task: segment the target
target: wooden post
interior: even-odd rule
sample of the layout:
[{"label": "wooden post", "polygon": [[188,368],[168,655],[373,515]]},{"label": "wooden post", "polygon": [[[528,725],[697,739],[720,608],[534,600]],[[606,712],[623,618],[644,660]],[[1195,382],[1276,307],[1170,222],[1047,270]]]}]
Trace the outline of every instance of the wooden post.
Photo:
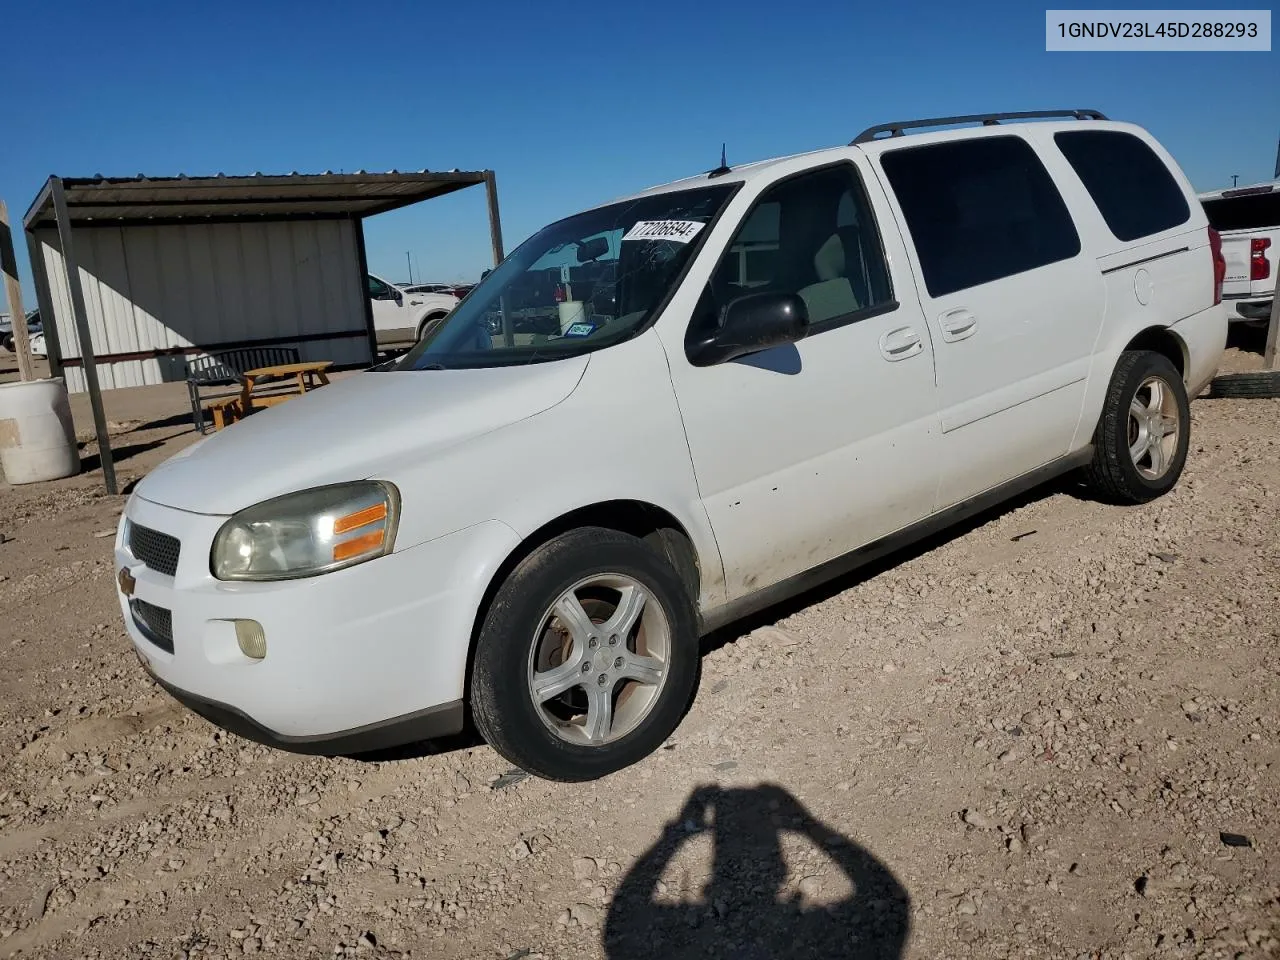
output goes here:
[{"label": "wooden post", "polygon": [[503,242],[496,183],[496,174],[490,170],[485,170],[484,175],[491,235],[492,254],[495,268],[504,260]]},{"label": "wooden post", "polygon": [[28,335],[26,315],[23,305],[16,260],[6,205],[0,199],[0,272],[2,272],[12,324],[14,346],[18,360],[20,379],[24,381],[34,380],[35,376]]},{"label": "wooden post", "polygon": [[1277,283],[1273,296],[1263,363],[1264,370],[1278,370],[1277,362],[1278,342],[1280,338],[1280,263],[1276,263]]},{"label": "wooden post", "polygon": [[[503,243],[496,184],[496,174],[491,170],[486,170],[484,174],[491,234],[492,254],[495,268],[500,265],[504,257]],[[514,333],[513,320],[508,311],[506,297],[499,299],[499,308],[502,319],[502,326],[505,347],[514,347]]]}]

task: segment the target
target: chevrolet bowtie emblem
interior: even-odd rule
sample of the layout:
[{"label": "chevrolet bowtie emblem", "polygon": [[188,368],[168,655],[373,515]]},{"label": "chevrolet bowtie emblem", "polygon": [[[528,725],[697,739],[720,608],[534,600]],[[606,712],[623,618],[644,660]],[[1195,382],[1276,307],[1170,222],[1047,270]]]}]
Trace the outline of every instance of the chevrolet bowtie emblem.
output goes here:
[{"label": "chevrolet bowtie emblem", "polygon": [[136,585],[136,580],[128,568],[121,568],[118,573],[118,583],[121,591],[127,598],[133,595]]}]

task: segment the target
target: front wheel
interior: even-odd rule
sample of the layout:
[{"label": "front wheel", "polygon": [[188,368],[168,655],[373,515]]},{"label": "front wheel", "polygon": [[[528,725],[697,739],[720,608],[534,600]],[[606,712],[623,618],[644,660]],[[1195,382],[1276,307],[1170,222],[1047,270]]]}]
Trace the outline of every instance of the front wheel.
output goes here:
[{"label": "front wheel", "polygon": [[523,769],[550,780],[573,781],[594,780],[638,761],[659,747],[678,724],[693,693],[700,660],[693,600],[672,567],[657,550],[635,537],[604,528],[580,528],[540,546],[514,568],[493,598],[478,638],[471,684],[472,713],[479,731],[500,754]]},{"label": "front wheel", "polygon": [[1177,483],[1185,465],[1190,433],[1190,406],[1181,376],[1167,357],[1151,351],[1126,351],[1119,359],[1108,388],[1104,409],[1094,436],[1094,457],[1085,476],[1091,488],[1105,500],[1125,504],[1143,504],[1169,491]]}]

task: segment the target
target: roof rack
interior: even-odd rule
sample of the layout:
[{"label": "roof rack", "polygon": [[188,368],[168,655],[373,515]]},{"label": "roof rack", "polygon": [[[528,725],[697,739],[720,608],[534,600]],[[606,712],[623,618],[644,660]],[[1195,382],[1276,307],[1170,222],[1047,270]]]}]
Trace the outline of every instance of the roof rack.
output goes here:
[{"label": "roof rack", "polygon": [[1073,118],[1079,120],[1107,120],[1106,116],[1097,110],[1085,109],[995,113],[923,119],[886,123],[870,127],[861,132],[849,145],[855,145],[885,138],[878,135],[887,133],[892,137],[902,136],[907,129],[956,125],[966,123],[981,123],[985,126],[998,125],[1001,121],[1014,120],[1061,118]]}]

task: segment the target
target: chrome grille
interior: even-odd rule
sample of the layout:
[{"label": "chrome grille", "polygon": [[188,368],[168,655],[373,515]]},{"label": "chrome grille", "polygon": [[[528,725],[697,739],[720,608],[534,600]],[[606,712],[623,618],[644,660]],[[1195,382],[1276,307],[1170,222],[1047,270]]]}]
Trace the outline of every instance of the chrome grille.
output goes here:
[{"label": "chrome grille", "polygon": [[129,551],[150,569],[168,576],[174,576],[177,568],[180,550],[180,541],[172,536],[132,522],[129,528]]},{"label": "chrome grille", "polygon": [[129,602],[135,624],[145,637],[162,650],[172,654],[174,650],[173,644],[171,611],[151,604],[139,599],[134,599]]}]

